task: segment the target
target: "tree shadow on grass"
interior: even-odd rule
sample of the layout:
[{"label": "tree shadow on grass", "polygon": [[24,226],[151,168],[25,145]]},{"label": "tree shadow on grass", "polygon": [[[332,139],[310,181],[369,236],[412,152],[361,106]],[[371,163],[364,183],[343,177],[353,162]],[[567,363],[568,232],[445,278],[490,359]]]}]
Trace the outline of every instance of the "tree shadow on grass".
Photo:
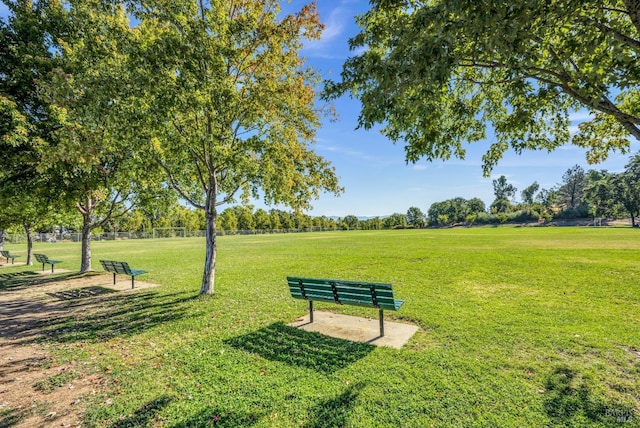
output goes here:
[{"label": "tree shadow on grass", "polygon": [[183,305],[199,296],[186,292],[169,295],[160,295],[152,291],[141,291],[134,293],[115,292],[101,287],[88,286],[46,294],[54,299],[16,299],[0,304],[0,336],[24,343],[33,343],[45,339],[60,342],[73,342],[86,340],[95,341],[107,340],[113,337],[132,335],[161,324],[184,318],[187,314]]},{"label": "tree shadow on grass", "polygon": [[170,428],[214,427],[218,428],[227,427],[231,428],[240,427],[246,427],[253,426],[265,416],[263,413],[254,413],[234,412],[215,408],[208,408],[186,419],[171,425]]},{"label": "tree shadow on grass", "polygon": [[601,423],[607,425],[612,425],[624,421],[633,420],[634,410],[612,402],[608,402],[602,397],[593,392],[588,380],[583,378],[579,372],[566,366],[561,366],[556,368],[548,377],[545,385],[548,396],[544,405],[545,411],[555,424],[577,426],[587,423]]},{"label": "tree shadow on grass", "polygon": [[336,397],[323,402],[311,409],[311,414],[308,422],[302,427],[307,428],[340,427],[347,426],[350,418],[350,414],[355,404],[357,398],[364,386],[363,382],[359,382],[349,386],[343,393]]},{"label": "tree shadow on grass", "polygon": [[88,297],[94,297],[105,294],[116,293],[117,291],[103,287],[99,286],[88,286],[74,289],[61,291],[57,292],[47,293],[46,294],[59,300],[73,300]]},{"label": "tree shadow on grass", "polygon": [[26,417],[28,413],[25,409],[21,409],[12,408],[7,410],[0,410],[0,427],[4,428],[5,427],[11,427],[16,425],[22,421]]},{"label": "tree shadow on grass", "polygon": [[49,321],[40,323],[48,337],[60,342],[73,342],[79,340],[106,340],[113,337],[133,335],[161,324],[182,319],[186,316],[185,308],[180,305],[191,301],[198,297],[188,292],[166,296],[159,296],[152,292],[147,292],[134,295],[124,295],[120,293],[111,293],[97,297],[92,297],[90,302],[77,300],[66,302],[66,306],[76,308],[81,312],[81,316],[74,314],[57,318],[54,322]]},{"label": "tree shadow on grass", "polygon": [[153,422],[159,411],[169,405],[172,400],[173,399],[167,396],[162,396],[147,403],[138,408],[133,414],[122,417],[118,420],[108,425],[108,428],[130,428],[152,426],[156,426]]},{"label": "tree shadow on grass", "polygon": [[338,339],[288,326],[280,322],[270,325],[254,332],[227,340],[224,342],[235,348],[259,355],[269,360],[283,362],[296,367],[303,367],[327,374],[337,371],[367,356],[375,347],[371,345]]}]

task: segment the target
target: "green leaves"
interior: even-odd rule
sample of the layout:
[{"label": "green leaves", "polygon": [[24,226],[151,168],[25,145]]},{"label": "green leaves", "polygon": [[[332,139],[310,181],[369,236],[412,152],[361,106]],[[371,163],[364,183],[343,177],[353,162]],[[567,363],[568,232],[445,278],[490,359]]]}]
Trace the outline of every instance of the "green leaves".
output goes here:
[{"label": "green leaves", "polygon": [[303,68],[297,50],[301,48],[301,37],[316,38],[322,28],[313,5],[305,6],[298,14],[279,18],[277,1],[267,0],[255,2],[218,0],[202,11],[191,1],[172,2],[148,1],[135,12],[140,23],[133,31],[136,42],[130,57],[129,67],[136,80],[136,96],[145,101],[143,116],[147,116],[146,127],[152,137],[154,156],[172,176],[172,183],[185,198],[194,202],[198,193],[215,196],[214,205],[232,201],[240,188],[250,189],[256,196],[260,191],[268,202],[285,203],[296,207],[306,207],[309,200],[321,189],[339,191],[332,169],[309,149],[319,122],[315,106],[316,76],[313,70]]},{"label": "green leaves", "polygon": [[[630,136],[640,139],[640,115],[637,109],[640,72],[637,56],[640,46],[638,15],[630,4],[574,0],[509,2],[440,0],[432,2],[374,2],[371,10],[357,19],[363,31],[350,41],[352,50],[366,49],[345,62],[340,82],[325,85],[326,97],[331,98],[347,93],[360,99],[363,105],[358,124],[366,128],[382,123],[382,133],[393,141],[405,143],[407,160],[414,163],[423,156],[429,160],[465,156],[460,143],[482,141],[489,130],[494,132],[497,140],[483,158],[485,176],[509,148],[519,153],[527,150],[552,150],[569,142],[589,149],[588,161],[603,161],[611,150],[628,151]],[[584,124],[577,135],[572,137],[568,130],[570,123],[569,112],[585,108],[594,114],[596,120]]]}]

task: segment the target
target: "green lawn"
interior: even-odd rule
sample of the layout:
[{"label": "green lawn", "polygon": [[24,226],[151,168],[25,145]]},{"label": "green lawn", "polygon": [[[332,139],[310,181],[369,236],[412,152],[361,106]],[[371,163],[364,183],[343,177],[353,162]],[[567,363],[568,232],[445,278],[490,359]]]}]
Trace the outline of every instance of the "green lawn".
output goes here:
[{"label": "green lawn", "polygon": [[[106,376],[108,393],[93,397],[84,424],[90,427],[164,426],[168,427],[237,426],[319,427],[532,426],[640,426],[640,231],[627,228],[498,228],[405,231],[337,232],[220,237],[215,297],[198,297],[204,254],[204,239],[187,239],[93,242],[93,265],[98,270],[100,257],[128,261],[131,266],[151,272],[137,279],[162,284],[155,289],[74,300],[68,304],[91,304],[96,312],[84,317],[67,317],[45,326],[46,345],[59,361],[77,360],[79,366]],[[290,298],[285,278],[289,275],[389,282],[405,304],[398,313],[385,312],[387,318],[414,323],[421,329],[402,351],[351,343],[289,328],[285,324],[306,313],[307,303]],[[36,249],[65,262],[58,267],[79,270],[79,244],[70,243],[36,244]],[[376,317],[376,310],[317,303],[316,308],[354,315]],[[8,245],[4,248],[24,255],[24,245]],[[25,267],[3,269],[3,273],[29,270]],[[0,278],[0,293],[11,281]]]}]

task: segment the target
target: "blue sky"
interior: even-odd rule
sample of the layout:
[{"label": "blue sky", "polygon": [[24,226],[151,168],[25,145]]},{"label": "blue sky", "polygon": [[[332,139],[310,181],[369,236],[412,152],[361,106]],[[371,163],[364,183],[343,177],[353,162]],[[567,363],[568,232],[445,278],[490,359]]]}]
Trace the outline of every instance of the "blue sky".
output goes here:
[{"label": "blue sky", "polygon": [[[340,198],[325,195],[313,204],[312,215],[334,215],[383,216],[396,212],[405,213],[409,207],[416,206],[426,213],[432,203],[456,197],[481,198],[488,205],[494,200],[492,180],[504,174],[519,191],[536,181],[544,188],[549,189],[560,182],[565,171],[578,163],[585,169],[606,169],[613,172],[622,170],[630,157],[613,153],[608,161],[597,165],[590,165],[586,162],[584,150],[571,146],[563,147],[549,154],[545,152],[526,152],[520,156],[508,152],[494,169],[490,178],[483,178],[480,158],[493,141],[489,140],[468,145],[466,159],[429,162],[425,160],[407,165],[404,160],[404,147],[400,144],[394,145],[376,131],[355,130],[360,107],[359,101],[344,97],[334,103],[340,120],[336,123],[328,123],[319,130],[316,151],[332,162],[346,191]],[[318,6],[322,20],[326,27],[322,40],[307,44],[303,53],[310,64],[328,78],[338,79],[342,64],[347,57],[353,54],[348,48],[348,39],[359,32],[354,17],[369,9],[369,0],[318,0]],[[585,112],[577,112],[572,117],[572,127],[589,116]],[[305,2],[293,0],[285,8],[299,8]],[[638,150],[640,144],[632,142],[632,154]]]},{"label": "blue sky", "polygon": [[[316,152],[332,163],[346,192],[339,197],[324,195],[314,203],[310,215],[344,216],[352,214],[359,216],[383,216],[395,213],[406,213],[409,207],[416,206],[426,213],[432,203],[456,197],[472,198],[479,197],[488,205],[493,201],[492,179],[505,175],[510,183],[518,188],[518,193],[536,180],[542,188],[548,189],[559,183],[564,172],[578,163],[585,169],[606,169],[613,172],[622,171],[630,155],[612,154],[607,162],[591,166],[586,163],[584,150],[570,146],[561,148],[550,154],[543,152],[527,152],[519,156],[508,152],[487,179],[482,176],[481,157],[491,144],[491,140],[467,145],[467,159],[429,162],[425,160],[408,165],[404,162],[404,146],[393,144],[376,131],[355,130],[361,103],[345,96],[333,104],[339,117],[337,122],[326,121],[317,134]],[[322,22],[327,26],[320,41],[307,42],[303,51],[308,63],[326,78],[338,79],[344,61],[352,54],[348,48],[348,39],[359,32],[354,18],[369,8],[369,0],[317,0]],[[292,0],[283,4],[283,11],[291,12],[301,8],[308,0]],[[573,117],[575,126],[588,116],[583,112],[577,112]],[[0,4],[0,16],[6,17],[8,13],[5,4]],[[632,144],[632,153],[637,152],[640,146],[635,140]],[[268,208],[259,202],[255,202],[256,207]]]}]

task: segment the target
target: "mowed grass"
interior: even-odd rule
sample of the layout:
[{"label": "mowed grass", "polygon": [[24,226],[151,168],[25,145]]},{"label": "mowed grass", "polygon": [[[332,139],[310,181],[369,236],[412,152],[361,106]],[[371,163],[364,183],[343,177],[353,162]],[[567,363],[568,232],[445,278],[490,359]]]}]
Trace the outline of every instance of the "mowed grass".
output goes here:
[{"label": "mowed grass", "polygon": [[[92,306],[85,317],[63,317],[43,327],[47,337],[43,342],[60,361],[71,361],[104,377],[105,392],[86,398],[91,403],[83,423],[90,427],[164,426],[169,427],[273,426],[277,427],[574,426],[640,426],[640,231],[631,229],[583,228],[522,228],[504,227],[407,231],[363,231],[220,237],[215,297],[198,297],[204,258],[204,239],[185,239],[93,242],[93,266],[100,271],[98,259],[127,260],[131,266],[151,272],[138,280],[162,284],[157,288],[82,299],[72,303]],[[417,324],[421,329],[401,351],[348,342],[291,329],[285,324],[307,313],[307,303],[290,298],[285,278],[289,275],[389,282],[405,304],[399,312],[385,311],[386,318]],[[79,245],[70,243],[36,244],[36,249],[64,262],[59,268],[79,269]],[[317,303],[317,309],[375,318],[376,310]],[[4,246],[14,253],[24,249],[18,245]],[[4,273],[28,268],[3,268]]]}]

